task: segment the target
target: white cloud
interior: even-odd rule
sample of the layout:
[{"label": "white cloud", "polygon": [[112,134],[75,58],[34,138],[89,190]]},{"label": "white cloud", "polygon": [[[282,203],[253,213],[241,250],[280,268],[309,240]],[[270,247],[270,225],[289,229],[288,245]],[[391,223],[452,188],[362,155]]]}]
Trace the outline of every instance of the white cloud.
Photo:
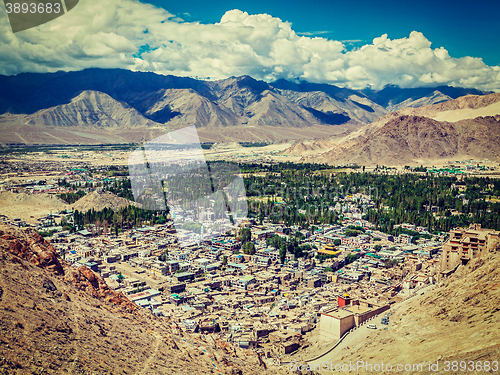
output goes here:
[{"label": "white cloud", "polygon": [[332,32],[330,31],[324,30],[322,31],[313,31],[301,32],[297,32],[298,35],[303,36],[310,36],[319,35],[328,34]]},{"label": "white cloud", "polygon": [[291,24],[266,14],[250,15],[239,10],[227,11],[219,23],[209,24],[183,21],[167,11],[135,0],[107,0],[104,7],[101,0],[82,0],[69,14],[35,28],[13,34],[8,23],[4,6],[0,8],[0,73],[9,75],[24,72],[50,72],[60,70],[78,70],[90,67],[113,67],[185,76],[218,79],[247,74],[259,79],[272,80],[280,78],[303,79],[315,82],[324,82],[355,88],[363,88],[369,85],[379,89],[390,82],[405,87],[441,85],[453,85],[500,91],[500,66],[488,66],[479,58],[466,57],[452,58],[444,48],[432,48],[431,43],[423,34],[415,31],[405,38],[391,40],[386,34],[376,38],[370,43],[349,51],[344,44],[358,41],[336,41],[293,31]]}]

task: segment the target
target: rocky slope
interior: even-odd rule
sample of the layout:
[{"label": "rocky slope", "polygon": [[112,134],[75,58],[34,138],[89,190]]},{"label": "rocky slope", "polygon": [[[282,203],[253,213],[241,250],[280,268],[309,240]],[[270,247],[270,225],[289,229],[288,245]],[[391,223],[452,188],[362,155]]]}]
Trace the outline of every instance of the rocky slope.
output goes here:
[{"label": "rocky slope", "polygon": [[413,111],[406,109],[402,112],[412,112],[417,115],[421,115],[432,118],[439,121],[446,121],[455,122],[467,119],[473,119],[478,117],[493,116],[500,114],[500,93],[497,93],[484,96],[479,96],[469,95],[453,100],[430,106],[421,107]]},{"label": "rocky slope", "polygon": [[[373,103],[362,93],[338,88],[330,85],[318,85],[310,87],[297,96],[293,90],[282,90],[283,85],[277,82],[276,86],[245,76],[211,82],[199,81],[187,78],[112,70],[90,69],[80,72],[12,77],[0,77],[7,91],[11,91],[11,95],[0,95],[0,109],[3,114],[29,115],[21,121],[31,125],[60,126],[108,126],[120,123],[126,127],[144,127],[168,123],[169,127],[189,126],[194,124],[198,127],[219,127],[243,125],[254,126],[265,125],[291,127],[308,127],[316,125],[336,125],[348,122],[365,123],[386,112],[383,108]],[[359,103],[337,96],[343,91],[355,96]],[[28,95],[21,98],[18,92],[24,89]],[[315,99],[319,94],[323,100]],[[326,108],[324,102],[331,103]],[[372,107],[378,108],[376,113]],[[32,80],[31,86],[28,78]]]},{"label": "rocky slope", "polygon": [[[365,95],[372,101],[391,111],[394,111],[402,108],[403,103],[409,104],[414,103],[420,100],[424,104],[432,104],[448,97],[451,99],[455,99],[467,95],[483,95],[492,93],[490,92],[483,92],[479,90],[448,86],[430,87],[411,88],[403,89],[396,85],[388,85],[381,90],[377,91],[373,91],[369,89],[362,90]],[[416,105],[408,105],[414,107]]]},{"label": "rocky slope", "polygon": [[[75,269],[56,256],[53,247],[33,231],[0,226],[0,374],[7,374],[114,374],[211,374],[220,373],[237,375],[262,373],[266,369],[256,356],[245,356],[238,350],[216,341],[207,342],[202,336],[195,337],[174,332],[171,322],[162,318],[156,318],[145,310],[137,308],[121,294],[109,289],[100,277],[85,267]],[[268,369],[267,373],[276,374],[279,369]]]},{"label": "rocky slope", "polygon": [[348,98],[341,100],[336,99],[321,91],[307,92],[305,93],[287,90],[281,90],[279,93],[309,111],[318,117],[324,122],[333,125],[350,121],[366,124],[371,122],[387,112],[384,108],[372,102],[366,98],[356,95],[352,95]]},{"label": "rocky slope", "polygon": [[426,105],[431,105],[452,100],[453,98],[440,92],[437,90],[423,97],[415,99],[409,98],[399,103],[395,104],[388,105],[387,109],[392,112],[397,111],[404,108],[417,108]]},{"label": "rocky slope", "polygon": [[402,164],[453,158],[486,158],[492,160],[500,160],[500,115],[476,118],[472,120],[463,120],[456,123],[442,122],[420,116],[410,116],[402,115],[388,122],[382,127],[371,134],[366,138],[340,143],[318,158],[331,163],[346,163],[400,165]]},{"label": "rocky slope", "polygon": [[145,115],[159,122],[169,123],[169,125],[190,126],[194,124],[198,124],[209,127],[228,126],[232,126],[240,124],[240,120],[238,116],[230,111],[226,111],[215,103],[191,89],[167,89],[155,93],[155,99],[149,98],[150,103],[146,105]]}]

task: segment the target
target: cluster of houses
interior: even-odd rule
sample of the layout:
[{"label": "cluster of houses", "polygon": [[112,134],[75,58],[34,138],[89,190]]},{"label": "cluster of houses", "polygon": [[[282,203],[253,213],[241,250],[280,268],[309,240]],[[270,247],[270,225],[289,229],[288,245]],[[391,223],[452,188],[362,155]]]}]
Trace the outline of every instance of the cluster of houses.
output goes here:
[{"label": "cluster of houses", "polygon": [[[154,314],[168,317],[183,331],[217,334],[221,339],[243,348],[251,348],[272,355],[287,355],[308,344],[305,334],[316,329],[320,337],[329,339],[339,338],[347,324],[361,324],[358,318],[350,318],[349,311],[356,316],[372,316],[384,311],[393,303],[409,295],[413,289],[435,282],[439,274],[440,243],[433,242],[417,245],[398,243],[387,235],[373,229],[372,224],[360,219],[346,219],[342,225],[322,225],[313,231],[295,226],[290,228],[277,224],[265,223],[258,225],[251,221],[243,222],[250,230],[255,249],[253,254],[242,254],[238,235],[234,232],[187,246],[179,246],[178,235],[190,235],[174,230],[171,222],[126,231],[118,235],[97,235],[93,232],[79,233],[56,232],[49,239],[63,258],[77,266],[86,266],[99,273],[111,287],[122,292],[137,305],[151,310]],[[279,251],[269,246],[266,240],[274,235],[288,237],[298,232],[302,234],[302,244],[310,244],[311,250],[306,258],[295,259],[293,254],[286,254],[285,263],[281,264]],[[365,233],[359,242],[346,240],[345,230],[350,225],[365,227]],[[349,295],[354,307],[339,306],[339,296]],[[319,254],[333,255],[322,261],[314,257]],[[338,321],[326,323],[330,318]]]}]

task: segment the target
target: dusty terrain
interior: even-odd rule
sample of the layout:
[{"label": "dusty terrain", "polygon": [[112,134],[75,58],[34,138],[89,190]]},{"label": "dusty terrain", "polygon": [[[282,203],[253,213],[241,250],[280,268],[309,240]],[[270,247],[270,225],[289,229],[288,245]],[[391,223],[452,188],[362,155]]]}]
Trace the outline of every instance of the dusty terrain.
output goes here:
[{"label": "dusty terrain", "polygon": [[37,219],[51,213],[56,213],[66,209],[69,206],[65,202],[56,196],[48,194],[35,194],[17,193],[5,192],[0,192],[0,214],[4,215],[12,219],[19,218],[28,223],[36,223]]},{"label": "dusty terrain", "polygon": [[0,214],[9,217],[10,219],[19,218],[24,221],[31,224],[36,223],[38,219],[51,213],[54,214],[66,209],[77,210],[81,212],[85,212],[91,209],[99,211],[105,207],[113,209],[115,211],[122,207],[130,205],[139,206],[135,202],[119,197],[114,194],[100,190],[96,190],[86,195],[72,204],[68,204],[55,195],[43,193],[33,194],[4,192],[0,192]]},{"label": "dusty terrain", "polygon": [[[161,124],[149,127],[138,126],[131,128],[104,127],[77,125],[69,127],[59,127],[40,125],[26,125],[22,116],[0,116],[0,143],[4,144],[13,143],[35,144],[76,145],[80,144],[91,145],[122,143],[139,143],[149,141],[165,134],[175,129],[161,125]],[[199,137],[201,142],[213,142],[232,141],[245,142],[303,140],[336,135],[348,130],[357,129],[359,125],[350,123],[341,125],[315,125],[308,127],[293,127],[260,125],[256,126],[246,125],[237,125],[226,128],[198,128]],[[192,122],[181,127],[194,125]]]},{"label": "dusty terrain", "polygon": [[[241,352],[216,341],[207,341],[201,336],[189,336],[175,331],[171,322],[161,318],[156,318],[145,310],[137,308],[122,295],[110,290],[100,277],[85,267],[75,269],[56,257],[53,247],[32,231],[24,231],[0,225],[0,344],[0,374],[7,374],[112,374],[260,374],[267,368],[254,356],[246,356]],[[284,369],[273,368],[265,372],[270,374],[285,373]]]}]

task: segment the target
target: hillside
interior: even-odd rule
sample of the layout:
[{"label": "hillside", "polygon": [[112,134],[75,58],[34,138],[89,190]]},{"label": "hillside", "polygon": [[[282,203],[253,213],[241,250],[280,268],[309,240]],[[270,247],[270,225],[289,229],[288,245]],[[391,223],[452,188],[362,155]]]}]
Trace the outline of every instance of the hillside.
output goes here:
[{"label": "hillside", "polygon": [[368,89],[366,90],[362,90],[370,100],[392,111],[394,111],[402,108],[403,103],[409,104],[417,101],[423,99],[423,101],[428,100],[436,102],[446,98],[455,99],[468,95],[483,95],[492,93],[490,92],[483,92],[479,90],[456,87],[445,86],[412,88],[403,89],[396,85],[388,85],[381,90],[373,91]]},{"label": "hillside", "polygon": [[[15,229],[0,225],[0,344],[0,373],[5,374],[97,374],[209,374],[221,373],[237,375],[262,373],[264,367],[255,356],[242,356],[242,352],[216,342],[208,342],[200,335],[191,336],[175,333],[170,321],[155,317],[146,310],[137,308],[122,295],[109,289],[100,277],[85,267],[75,268],[57,258],[51,245],[33,231]],[[279,370],[271,369],[265,373],[275,374]]]},{"label": "hillside", "polygon": [[[335,360],[344,363],[362,361],[374,364],[386,363],[394,364],[423,364],[423,371],[413,372],[421,374],[450,373],[463,373],[459,371],[444,372],[445,361],[465,361],[469,367],[469,361],[479,362],[498,361],[500,353],[500,253],[498,247],[496,252],[489,254],[483,258],[474,260],[466,266],[460,266],[453,276],[441,281],[435,288],[431,288],[391,309],[390,323],[386,331],[378,318],[375,322],[378,328],[371,333],[366,340],[342,350]],[[429,361],[434,364],[439,360],[439,371],[429,371]],[[490,371],[466,371],[471,374],[493,373]],[[390,372],[380,371],[377,373],[394,373]]]},{"label": "hillside", "polygon": [[38,111],[33,114],[26,117],[23,122],[29,125],[60,126],[82,126],[107,127],[119,127],[123,128],[136,127],[146,127],[154,125],[153,121],[147,119],[136,110],[123,103],[119,102],[108,95],[97,91],[83,91],[72,99],[70,103],[60,105],[47,109]]},{"label": "hillside", "polygon": [[280,90],[280,94],[286,97],[295,103],[299,104],[308,111],[319,118],[324,122],[333,125],[335,125],[351,121],[363,124],[370,123],[387,112],[384,108],[379,105],[372,102],[367,98],[356,95],[352,95],[348,98],[341,100],[336,99],[321,91],[310,92],[304,93],[287,90]]},{"label": "hillside", "polygon": [[453,100],[426,107],[422,107],[417,109],[412,113],[429,117],[439,121],[444,121],[455,122],[466,119],[473,119],[478,117],[493,116],[500,114],[500,94],[498,93],[480,96],[469,95]]},{"label": "hillside", "polygon": [[492,160],[500,160],[500,115],[476,118],[472,120],[463,120],[456,123],[442,122],[420,116],[408,116],[402,115],[390,121],[365,139],[355,141],[351,144],[345,143],[323,154],[319,159],[333,163],[385,164],[394,165],[454,158],[486,158]]},{"label": "hillside", "polygon": [[127,205],[139,206],[139,204],[124,198],[118,196],[112,193],[108,192],[101,189],[97,189],[81,198],[70,206],[73,210],[77,210],[81,212],[85,212],[89,210],[93,209],[97,211],[104,209],[104,207],[110,208],[114,211],[118,211],[119,208],[129,206]]},{"label": "hillside", "polygon": [[453,98],[440,92],[437,90],[427,95],[416,99],[411,98],[411,97],[399,103],[395,104],[388,105],[387,108],[390,111],[394,112],[404,108],[417,108],[426,105],[431,105],[440,103],[448,101],[453,99]]}]

